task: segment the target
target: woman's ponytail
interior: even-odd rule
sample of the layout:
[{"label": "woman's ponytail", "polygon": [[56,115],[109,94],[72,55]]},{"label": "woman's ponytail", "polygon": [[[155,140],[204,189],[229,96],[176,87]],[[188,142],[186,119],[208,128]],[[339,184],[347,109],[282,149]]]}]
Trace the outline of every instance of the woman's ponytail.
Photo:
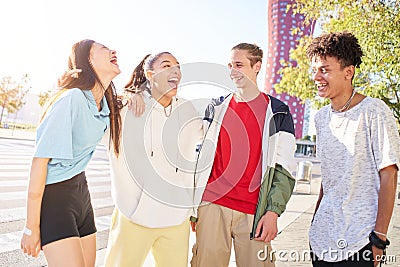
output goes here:
[{"label": "woman's ponytail", "polygon": [[147,79],[146,79],[144,67],[146,60],[150,55],[151,54],[147,54],[143,59],[136,67],[133,72],[129,81],[125,86],[125,90],[126,92],[135,93],[139,93],[143,91],[143,89],[142,85],[146,83]]}]

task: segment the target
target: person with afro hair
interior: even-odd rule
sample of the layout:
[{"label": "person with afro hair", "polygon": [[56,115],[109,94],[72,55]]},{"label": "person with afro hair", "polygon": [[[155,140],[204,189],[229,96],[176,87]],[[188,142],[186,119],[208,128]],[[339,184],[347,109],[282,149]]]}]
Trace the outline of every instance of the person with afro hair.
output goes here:
[{"label": "person with afro hair", "polygon": [[309,234],[313,266],[377,266],[385,252],[386,247],[390,244],[387,234],[394,206],[398,171],[400,165],[399,134],[393,114],[382,100],[363,95],[354,88],[353,83],[356,68],[360,66],[363,53],[356,37],[350,33],[345,31],[320,35],[313,39],[306,51],[312,67],[312,78],[317,88],[318,96],[330,99],[330,104],[320,109],[315,116],[315,122],[317,137],[317,154],[321,161],[322,184]]}]

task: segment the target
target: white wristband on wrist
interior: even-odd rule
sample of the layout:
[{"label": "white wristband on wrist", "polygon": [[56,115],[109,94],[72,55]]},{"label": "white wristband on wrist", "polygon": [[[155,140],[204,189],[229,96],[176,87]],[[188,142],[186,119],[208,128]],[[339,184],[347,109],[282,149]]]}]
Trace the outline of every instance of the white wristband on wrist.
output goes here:
[{"label": "white wristband on wrist", "polygon": [[32,234],[32,232],[29,228],[25,227],[24,226],[23,233],[24,234],[28,236],[31,236]]},{"label": "white wristband on wrist", "polygon": [[383,233],[379,232],[375,230],[374,229],[375,234],[381,235],[382,236],[387,237],[387,235]]}]

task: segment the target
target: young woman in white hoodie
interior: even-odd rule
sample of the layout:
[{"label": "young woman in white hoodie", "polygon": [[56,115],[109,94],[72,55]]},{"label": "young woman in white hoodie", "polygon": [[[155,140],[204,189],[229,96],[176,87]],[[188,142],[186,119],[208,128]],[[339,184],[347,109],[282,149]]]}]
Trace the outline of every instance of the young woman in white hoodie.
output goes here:
[{"label": "young woman in white hoodie", "polygon": [[181,80],[181,73],[179,64],[175,57],[169,52],[163,52],[153,55],[146,56],[134,71],[130,80],[125,87],[126,91],[136,92],[144,89],[143,96],[145,107],[143,115],[136,117],[126,106],[121,110],[122,124],[122,131],[120,151],[118,157],[110,148],[110,156],[112,183],[112,194],[115,204],[115,208],[112,218],[107,251],[105,261],[105,266],[142,266],[150,250],[157,266],[187,266],[188,262],[189,230],[189,218],[195,205],[193,196],[194,174],[197,153],[196,148],[202,139],[202,120],[198,115],[194,107],[190,102],[176,96],[178,86]]}]

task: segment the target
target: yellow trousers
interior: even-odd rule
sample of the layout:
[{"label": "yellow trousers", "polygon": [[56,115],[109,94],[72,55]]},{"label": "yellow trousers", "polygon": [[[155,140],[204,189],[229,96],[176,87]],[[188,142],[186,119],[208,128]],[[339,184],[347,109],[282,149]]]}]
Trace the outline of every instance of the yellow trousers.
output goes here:
[{"label": "yellow trousers", "polygon": [[105,267],[142,267],[150,250],[152,253],[157,267],[188,267],[189,227],[189,219],[184,221],[181,225],[163,228],[147,228],[134,223],[122,214],[119,210],[115,208],[113,213],[112,218],[105,260]]}]

